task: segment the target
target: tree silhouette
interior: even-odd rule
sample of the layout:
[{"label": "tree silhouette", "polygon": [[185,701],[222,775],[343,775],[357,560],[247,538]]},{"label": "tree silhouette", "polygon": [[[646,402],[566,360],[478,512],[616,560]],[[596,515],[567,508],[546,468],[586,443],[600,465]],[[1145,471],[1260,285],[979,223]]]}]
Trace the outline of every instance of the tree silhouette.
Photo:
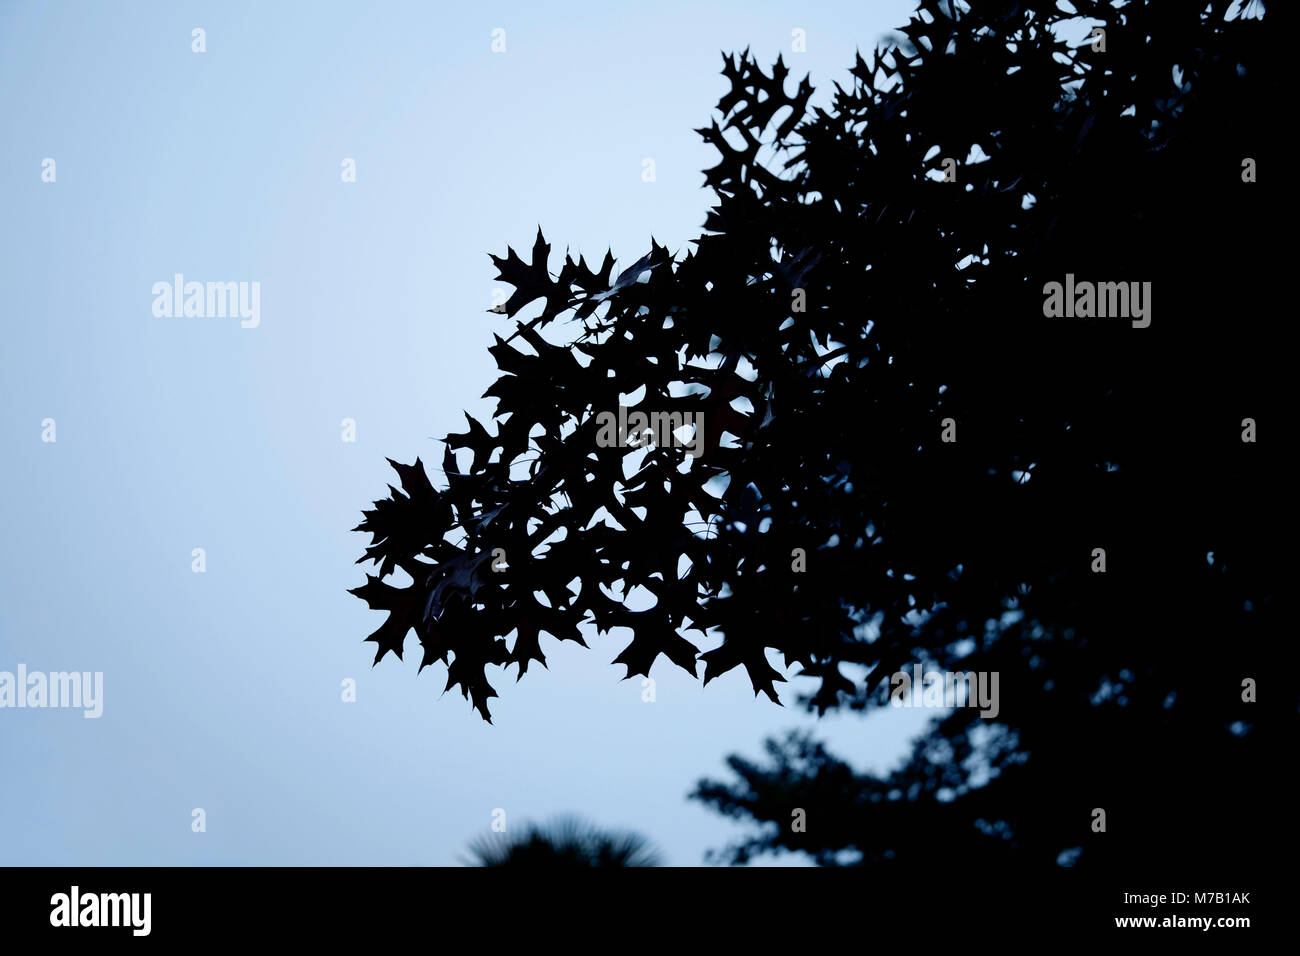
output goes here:
[{"label": "tree silhouette", "polygon": [[[856,62],[828,108],[812,107],[809,81],[793,84],[780,58],[769,75],[747,53],[723,60],[730,87],[704,137],[720,154],[705,178],[717,198],[694,251],[678,257],[659,245],[616,276],[612,253],[597,268],[567,255],[555,276],[540,229],[528,263],[513,251],[493,260],[514,292],[504,307],[516,330],[496,343],[495,434],[478,421],[447,437],[439,490],[420,464],[393,464],[402,485],[364,514],[378,575],[354,592],[389,616],[375,633],[376,663],[414,631],[424,652],[489,720],[487,667],[545,663],[539,635],[583,643],[582,622],[631,638],[615,661],[645,676],[659,656],[708,682],[738,665],[772,701],[787,675],[814,682],[798,699],[813,710],[886,706],[893,674],[913,666],[1001,675],[997,718],[960,707],[938,722],[903,769],[882,779],[858,776],[804,736],[770,744],[771,768],[732,759],[740,784],[702,784],[696,795],[724,812],[764,822],[763,834],[725,855],[736,861],[770,848],[809,850],[822,862],[921,859],[944,847],[1047,865],[1146,858],[1234,862],[1233,849],[1268,832],[1248,802],[1272,799],[1242,777],[1283,752],[1296,721],[1296,688],[1264,679],[1294,659],[1279,624],[1284,380],[1277,340],[1283,246],[1272,240],[1282,166],[1274,102],[1284,77],[1276,29],[1222,1],[922,3],[894,47]],[[688,426],[648,443],[609,434],[620,404]],[[561,345],[541,335],[564,315],[579,326]],[[792,808],[808,809],[807,832],[790,830]],[[383,581],[399,567],[413,580],[404,589]]]},{"label": "tree silhouette", "polygon": [[478,837],[468,845],[473,865],[485,867],[539,867],[543,868],[596,867],[655,867],[661,864],[660,855],[648,839],[638,833],[602,830],[575,817],[561,817],[547,825],[529,824],[521,835],[491,834]]}]

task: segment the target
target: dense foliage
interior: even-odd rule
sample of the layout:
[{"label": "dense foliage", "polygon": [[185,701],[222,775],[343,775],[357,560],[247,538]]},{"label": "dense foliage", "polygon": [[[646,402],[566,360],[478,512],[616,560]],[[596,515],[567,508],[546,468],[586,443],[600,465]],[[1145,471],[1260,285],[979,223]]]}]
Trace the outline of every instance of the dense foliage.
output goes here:
[{"label": "dense foliage", "polygon": [[[495,256],[516,330],[496,343],[495,422],[448,436],[439,489],[420,464],[394,465],[402,486],[364,515],[378,574],[354,592],[390,616],[368,640],[399,656],[409,631],[487,719],[490,668],[544,662],[540,635],[582,642],[584,621],[630,638],[616,660],[642,675],[661,657],[708,681],[738,666],[774,701],[784,665],[813,709],[885,705],[891,673],[912,665],[1000,673],[1002,705],[995,721],[961,707],[942,718],[905,766],[882,779],[857,775],[804,736],[771,745],[772,767],[732,758],[738,784],[701,783],[698,798],[767,826],[727,859],[774,847],[812,851],[821,861],[920,858],[940,847],[1056,863],[1119,852],[1089,827],[1091,810],[1107,807],[1111,832],[1140,833],[1162,853],[1226,853],[1257,821],[1223,811],[1242,804],[1245,769],[1284,747],[1296,716],[1294,683],[1263,681],[1263,667],[1288,667],[1279,639],[1282,394],[1277,299],[1282,250],[1271,234],[1284,162],[1276,149],[1276,41],[1263,17],[1228,16],[1229,1],[922,3],[893,48],[856,62],[828,108],[811,108],[812,87],[745,55],[724,61],[731,87],[703,135],[720,156],[705,176],[717,199],[694,250],[678,259],[658,245],[624,272],[566,257],[555,275],[540,231],[529,259]],[[1067,279],[1149,284],[1149,327],[1118,318],[1045,316],[1045,287]],[[614,447],[600,440],[602,416],[621,404],[702,421],[697,446]],[[558,344],[542,335],[565,316],[581,329]],[[1210,813],[1212,836],[1190,851],[1186,834]],[[808,808],[808,832],[790,831],[791,807]],[[1260,681],[1260,702],[1243,702],[1244,679]],[[413,579],[406,588],[383,581],[398,567]]]}]

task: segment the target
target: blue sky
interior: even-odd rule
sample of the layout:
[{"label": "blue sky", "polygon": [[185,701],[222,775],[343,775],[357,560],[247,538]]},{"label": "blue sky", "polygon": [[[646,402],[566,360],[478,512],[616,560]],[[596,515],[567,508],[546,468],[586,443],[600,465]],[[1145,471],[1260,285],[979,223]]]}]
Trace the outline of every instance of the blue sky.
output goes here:
[{"label": "blue sky", "polygon": [[[589,4],[0,3],[0,278],[8,300],[0,358],[0,529],[0,669],[103,671],[104,716],[92,721],[71,710],[0,709],[0,864],[450,864],[502,807],[511,826],[569,811],[648,834],[675,865],[695,864],[739,829],[683,797],[701,776],[725,776],[724,754],[759,754],[763,736],[809,726],[860,768],[885,769],[928,715],[911,709],[822,720],[757,699],[738,670],[704,688],[661,660],[654,704],[611,663],[626,639],[591,636],[591,650],[544,640],[551,669],[495,675],[494,726],[485,725],[458,694],[442,696],[442,665],[420,674],[412,635],[406,661],[370,666],[374,646],[360,643],[383,619],[346,591],[364,581],[363,536],[349,531],[393,477],[384,458],[440,460],[439,437],[492,410],[480,396],[496,377],[487,345],[510,324],[486,312],[499,285],[487,254],[530,246],[539,223],[554,248],[633,262],[655,239],[684,254],[711,204],[700,173],[714,158],[696,134],[725,88],[719,51],[749,48],[767,65],[782,51],[797,77],[810,72],[823,103],[854,57],[908,17],[910,2]],[[236,318],[155,317],[151,287],[179,272],[188,280],[260,282],[260,326],[244,329]],[[192,548],[206,550],[206,573],[191,572]],[[357,702],[341,701],[342,679],[357,680]],[[807,52],[790,52],[793,29],[806,30]],[[205,809],[207,832],[191,832],[192,809]],[[343,159],[356,159],[356,183],[341,182]],[[356,420],[356,442],[341,441],[342,419]],[[193,28],[206,31],[206,53],[191,51]],[[493,29],[505,29],[506,52],[491,52]],[[56,442],[41,441],[44,419],[56,420]],[[43,159],[55,160],[55,182],[41,182]],[[642,182],[643,158],[655,160],[655,182]]]}]

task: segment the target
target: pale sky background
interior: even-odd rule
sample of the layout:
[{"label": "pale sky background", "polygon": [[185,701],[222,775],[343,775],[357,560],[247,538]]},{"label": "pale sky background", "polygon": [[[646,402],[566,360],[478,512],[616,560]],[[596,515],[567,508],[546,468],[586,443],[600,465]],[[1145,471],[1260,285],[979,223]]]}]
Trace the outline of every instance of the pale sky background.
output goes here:
[{"label": "pale sky background", "polygon": [[[910,14],[910,0],[699,3],[0,3],[0,282],[6,302],[0,360],[0,669],[103,671],[104,716],[88,721],[76,710],[0,710],[0,863],[41,865],[450,864],[503,807],[511,827],[570,811],[651,836],[673,864],[690,866],[743,830],[685,797],[700,777],[726,778],[725,754],[760,756],[763,736],[809,726],[859,768],[881,770],[896,761],[931,712],[908,709],[821,719],[755,698],[740,669],[704,688],[661,658],[655,704],[611,662],[627,639],[592,634],[592,650],[544,639],[550,670],[492,672],[494,726],[483,723],[434,665],[417,679],[418,643],[372,670],[373,646],[361,642],[384,618],[349,593],[373,566],[354,565],[369,537],[349,531],[394,476],[384,459],[441,461],[440,437],[463,426],[462,408],[485,420],[495,403],[478,398],[496,377],[487,346],[512,324],[487,312],[496,283],[488,254],[529,248],[539,223],[553,246],[553,269],[566,246],[598,259],[609,245],[624,266],[648,250],[650,236],[684,254],[713,198],[700,184],[715,154],[696,135],[725,89],[720,53],[750,46],[765,66],[781,51],[798,79],[810,71],[822,104],[854,59]],[[189,280],[261,282],[261,327],[242,330],[237,319],[155,318],[151,287],[179,272]],[[340,182],[343,158],[356,158],[357,183]],[[191,573],[194,547],[207,549],[207,573]],[[357,680],[357,703],[340,701],[342,679]],[[205,28],[207,53],[191,52],[192,28]],[[807,53],[791,53],[792,29],[806,30]],[[357,420],[357,442],[341,441],[341,419]],[[56,160],[57,182],[41,183],[43,158]],[[190,831],[194,807],[206,810],[207,832]],[[44,418],[57,420],[57,442],[41,442]],[[495,27],[506,29],[506,53],[490,52]],[[645,157],[655,159],[657,182],[641,181]]]}]

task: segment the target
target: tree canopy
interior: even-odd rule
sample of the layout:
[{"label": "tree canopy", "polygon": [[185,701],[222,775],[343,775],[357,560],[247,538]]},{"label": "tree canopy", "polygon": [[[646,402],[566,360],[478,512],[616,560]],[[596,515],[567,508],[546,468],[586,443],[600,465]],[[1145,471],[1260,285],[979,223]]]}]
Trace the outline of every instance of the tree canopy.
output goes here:
[{"label": "tree canopy", "polygon": [[[1229,0],[922,3],[895,43],[856,63],[825,109],[780,60],[766,72],[749,53],[723,58],[729,89],[702,135],[719,153],[705,180],[716,198],[693,250],[677,255],[658,245],[621,272],[566,255],[556,274],[540,229],[527,262],[512,249],[492,260],[514,292],[504,306],[514,330],[490,348],[499,368],[494,419],[448,436],[437,488],[420,462],[393,465],[401,484],[363,516],[378,574],[353,592],[389,616],[367,640],[400,657],[409,631],[486,720],[494,690],[487,669],[546,663],[540,635],[585,643],[581,624],[624,634],[627,675],[648,675],[660,657],[707,682],[737,667],[772,701],[788,675],[813,710],[887,706],[891,675],[912,665],[1001,674],[1001,707],[994,720],[962,707],[942,716],[902,769],[880,778],[858,775],[802,734],[769,745],[771,767],[731,758],[738,784],[702,783],[696,796],[724,812],[764,823],[762,835],[723,854],[733,861],[776,848],[811,851],[821,862],[914,859],[945,845],[1057,864],[1112,853],[1088,828],[1091,810],[1109,807],[1113,830],[1144,834],[1162,854],[1190,854],[1185,835],[1212,806],[1241,808],[1241,771],[1279,752],[1294,729],[1296,690],[1261,678],[1291,659],[1279,646],[1282,378],[1277,334],[1282,247],[1275,239],[1280,56],[1265,18],[1241,16]],[[609,441],[603,430],[620,406],[684,423],[675,441]],[[1215,856],[1263,824],[1243,816],[1215,824]],[[1089,306],[1051,312],[1050,285],[1098,290]],[[1099,316],[1105,282],[1113,312],[1123,283],[1128,312]],[[807,832],[790,831],[791,807],[810,807]],[[1244,701],[1244,681],[1260,682],[1259,701]],[[1165,789],[1172,773],[1196,798]],[[399,568],[412,579],[404,588],[385,580]]]},{"label": "tree canopy", "polygon": [[494,832],[476,837],[469,845],[469,864],[485,867],[528,867],[550,869],[625,867],[657,867],[663,859],[651,840],[636,832],[603,829],[578,817],[562,816],[546,824],[527,824],[521,833]]}]

